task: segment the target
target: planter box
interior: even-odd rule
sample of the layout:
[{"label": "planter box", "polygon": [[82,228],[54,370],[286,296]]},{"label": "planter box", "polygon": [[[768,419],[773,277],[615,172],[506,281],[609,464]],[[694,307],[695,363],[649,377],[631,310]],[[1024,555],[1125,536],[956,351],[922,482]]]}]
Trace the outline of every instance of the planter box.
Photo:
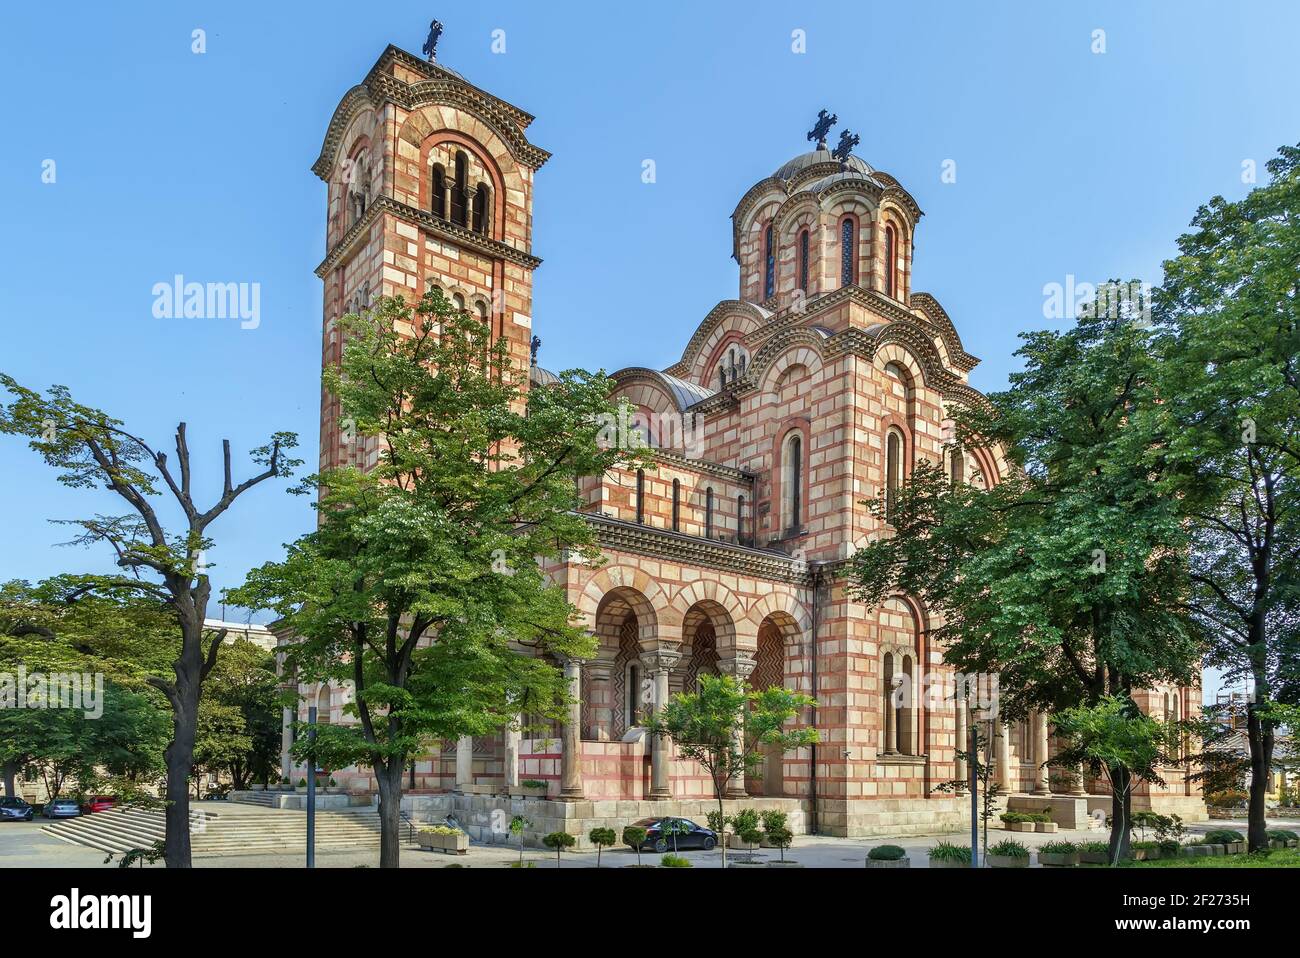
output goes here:
[{"label": "planter box", "polygon": [[1224,843],[1225,854],[1241,854],[1246,852],[1248,847],[1248,842],[1235,842],[1231,843]]},{"label": "planter box", "polygon": [[1078,853],[1058,854],[1038,852],[1038,860],[1040,865],[1048,867],[1074,867],[1078,865],[1080,860]]},{"label": "planter box", "polygon": [[929,868],[954,868],[971,869],[970,863],[959,862],[943,859],[941,860],[929,859]]},{"label": "planter box", "polygon": [[1002,856],[990,854],[987,859],[989,866],[993,868],[1027,868],[1030,864],[1030,857],[1020,857]]},{"label": "planter box", "polygon": [[798,862],[790,860],[780,861],[782,860],[774,860],[766,863],[766,867],[773,868],[803,868],[805,866]]},{"label": "planter box", "polygon": [[1018,832],[1034,832],[1036,829],[1036,823],[1030,822],[1015,822],[1009,824],[1009,829]]},{"label": "planter box", "polygon": [[1079,860],[1081,864],[1090,864],[1105,865],[1109,863],[1108,853],[1104,852],[1095,852],[1081,851],[1079,854]]},{"label": "planter box", "polygon": [[1179,857],[1206,857],[1212,854],[1210,847],[1202,845],[1185,845],[1180,848]]},{"label": "planter box", "polygon": [[910,867],[910,860],[906,858],[895,860],[875,860],[868,858],[866,861],[866,867],[871,868],[906,868]]},{"label": "planter box", "polygon": [[730,860],[728,863],[728,868],[765,867],[767,863],[763,860],[751,859],[742,859],[738,860]]},{"label": "planter box", "polygon": [[305,786],[295,786],[294,791],[298,794],[306,794],[308,790],[308,787],[304,785]]},{"label": "planter box", "polygon": [[252,784],[249,786],[251,791],[263,791],[268,787],[264,784]]},{"label": "planter box", "polygon": [[467,854],[469,842],[468,834],[460,833],[449,835],[421,832],[417,832],[416,837],[420,847],[435,850],[441,850],[446,853]]},{"label": "planter box", "polygon": [[1040,833],[1056,833],[1058,830],[1058,825],[1054,822],[1039,822],[1034,824],[1034,831]]},{"label": "planter box", "polygon": [[527,786],[514,786],[509,789],[509,793],[512,798],[545,798],[548,793],[547,787]]},{"label": "planter box", "polygon": [[727,847],[731,849],[746,851],[753,851],[762,847],[761,843],[752,845],[745,842],[738,836],[730,833],[727,837]]}]

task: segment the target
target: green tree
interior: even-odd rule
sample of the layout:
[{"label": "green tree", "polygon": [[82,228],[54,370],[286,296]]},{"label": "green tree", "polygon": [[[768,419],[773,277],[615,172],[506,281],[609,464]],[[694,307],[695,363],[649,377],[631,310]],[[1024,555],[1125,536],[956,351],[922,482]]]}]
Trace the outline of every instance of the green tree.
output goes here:
[{"label": "green tree", "polygon": [[[191,867],[188,788],[203,683],[214,664],[225,632],[210,634],[203,629],[212,588],[203,556],[214,544],[208,531],[244,493],[273,478],[287,476],[300,463],[287,455],[298,443],[292,433],[278,433],[250,454],[259,472],[236,484],[229,441],[223,443],[222,493],[206,509],[197,505],[192,494],[192,470],[186,423],[180,423],[175,434],[175,461],[102,411],[75,402],[66,386],[52,386],[45,395],[18,384],[11,376],[0,374],[0,383],[14,399],[0,410],[0,432],[27,437],[30,447],[56,470],[59,483],[75,489],[106,489],[122,500],[128,512],[114,516],[97,515],[71,523],[80,530],[77,543],[111,547],[122,575],[87,577],[80,594],[126,590],[166,604],[176,623],[179,642],[168,676],[151,675],[147,681],[167,698],[173,717],[173,738],[167,749],[166,867]],[[168,530],[162,512],[164,490],[182,515],[177,531]]]},{"label": "green tree", "polygon": [[220,767],[212,770],[228,772],[234,789],[245,789],[251,782],[265,781],[277,764],[281,746],[281,711],[283,698],[276,673],[274,654],[243,638],[227,644],[208,679],[204,702],[229,707],[241,716],[241,736],[246,739],[246,747],[231,751]]},{"label": "green tree", "polygon": [[543,844],[557,853],[557,868],[561,866],[561,855],[563,851],[573,847],[576,843],[576,838],[568,833],[556,831],[543,836]]},{"label": "green tree", "polygon": [[641,865],[641,849],[647,837],[647,832],[645,828],[638,826],[625,826],[622,833],[622,842],[632,847],[636,851],[638,867]]},{"label": "green tree", "polygon": [[[1123,794],[1126,800],[1113,806],[1120,819],[1112,821],[1112,829],[1120,828],[1127,837],[1135,821],[1130,812],[1132,790],[1136,783],[1145,782],[1162,785],[1163,781],[1158,773],[1158,765],[1171,760],[1171,728],[1139,711],[1129,697],[1105,696],[1098,704],[1065,709],[1052,716],[1057,736],[1066,741],[1066,747],[1052,759],[1053,764],[1071,767],[1081,762],[1089,765],[1095,774],[1105,774],[1113,794]],[[1129,855],[1128,842],[1118,843],[1111,841],[1109,855],[1112,866]]]},{"label": "green tree", "polygon": [[1266,718],[1270,702],[1300,703],[1300,609],[1300,339],[1300,147],[1284,147],[1267,165],[1271,180],[1233,203],[1218,195],[1196,212],[1191,231],[1178,239],[1180,255],[1167,262],[1157,307],[1165,332],[1161,345],[1162,413],[1171,469],[1161,491],[1183,505],[1191,536],[1191,577],[1196,589],[1189,603],[1214,639],[1208,662],[1249,683],[1253,693],[1245,719],[1250,753],[1249,846],[1252,851],[1267,849],[1265,801],[1277,726]]},{"label": "green tree", "polygon": [[[651,735],[668,735],[680,756],[697,761],[709,774],[718,806],[718,819],[725,822],[723,801],[727,785],[734,777],[743,776],[759,762],[759,748],[771,746],[787,751],[817,743],[817,731],[810,726],[786,728],[786,723],[814,704],[810,697],[777,686],[753,692],[735,677],[700,674],[697,683],[697,692],[672,695],[661,712],[650,716],[646,728]],[[726,836],[720,834],[722,867],[726,867]]]},{"label": "green tree", "polygon": [[373,311],[341,319],[341,364],[323,377],[355,439],[378,451],[378,463],[367,472],[341,467],[310,479],[306,486],[319,492],[318,529],[289,546],[286,558],[253,571],[232,600],[247,608],[273,608],[298,640],[288,647],[287,662],[302,681],[350,682],[356,691],[347,722],[319,727],[316,757],[334,767],[362,762],[374,770],[380,797],[381,867],[398,867],[403,768],[435,741],[496,733],[522,713],[558,720],[568,700],[566,680],[555,661],[592,655],[594,643],[574,621],[575,610],[540,565],[570,552],[596,560],[591,529],[578,511],[577,478],[601,473],[623,456],[596,443],[602,416],[613,416],[606,378],[569,370],[555,385],[525,393],[528,372],[511,364],[506,341],[432,289],[414,309],[397,298],[382,299]]},{"label": "green tree", "polygon": [[589,838],[593,844],[597,847],[598,853],[597,867],[599,868],[601,863],[601,855],[603,848],[613,846],[617,841],[617,836],[615,832],[612,828],[598,828],[590,829]]},{"label": "green tree", "polygon": [[[856,553],[851,574],[859,597],[875,605],[896,592],[920,596],[944,622],[934,633],[948,663],[967,675],[998,674],[1001,714],[1009,718],[1099,702],[1162,682],[1189,683],[1199,674],[1201,634],[1186,608],[1185,532],[1177,503],[1155,482],[1162,439],[1152,412],[1158,402],[1150,331],[1128,309],[1086,308],[1070,331],[1023,333],[1024,371],[1012,374],[1009,389],[955,414],[959,443],[1001,447],[1013,472],[990,490],[953,484],[940,466],[921,460],[890,508],[892,530]],[[1113,821],[1127,820],[1127,788],[1113,793]],[[1113,827],[1111,846],[1127,846],[1127,831]],[[873,499],[871,512],[884,521],[885,502]]]}]

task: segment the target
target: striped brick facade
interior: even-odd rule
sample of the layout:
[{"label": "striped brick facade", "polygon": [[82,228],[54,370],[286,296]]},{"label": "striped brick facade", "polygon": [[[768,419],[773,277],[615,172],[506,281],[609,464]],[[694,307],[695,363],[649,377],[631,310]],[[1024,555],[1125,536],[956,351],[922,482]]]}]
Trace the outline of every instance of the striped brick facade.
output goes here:
[{"label": "striped brick facade", "polygon": [[[640,734],[637,717],[708,672],[739,675],[758,688],[777,683],[815,696],[819,746],[765,759],[745,782],[731,782],[732,799],[783,800],[799,811],[800,826],[840,835],[920,833],[961,827],[966,803],[933,792],[934,786],[963,772],[953,753],[962,722],[949,703],[892,708],[887,691],[896,676],[951,675],[931,634],[936,624],[919,597],[898,596],[873,609],[852,598],[840,572],[852,551],[886,530],[861,503],[885,492],[892,441],[900,478],[922,459],[943,464],[958,480],[990,487],[1009,469],[998,450],[955,447],[949,420],[955,406],[980,400],[966,380],[976,361],[935,297],[911,290],[913,236],[922,211],[898,181],[854,156],[843,163],[822,148],[797,157],[747,191],[732,216],[733,254],[740,271],[738,298],[722,301],[703,318],[676,363],[663,370],[633,368],[614,373],[615,395],[636,410],[631,427],[658,448],[657,468],[588,479],[581,493],[606,561],[595,568],[573,560],[548,567],[599,644],[594,659],[568,665],[576,705],[551,737],[524,739],[510,730],[490,740],[457,742],[414,763],[414,790],[503,796],[529,779],[547,782],[549,797],[582,805],[564,824],[691,805],[712,793],[703,770]],[[527,363],[531,321],[531,221],[533,174],[547,157],[523,136],[530,116],[473,87],[451,71],[390,48],[335,112],[316,171],[329,185],[328,255],[318,271],[325,283],[324,363],[338,361],[334,318],[376,293],[414,297],[434,283],[489,317],[519,363]],[[1051,749],[1040,723],[1004,728],[998,745],[999,775],[1012,791],[1077,794],[1097,783],[1045,783],[1038,766]],[[493,206],[481,233],[436,216],[433,165],[455,169],[455,152],[466,151],[468,176],[487,185]],[[374,455],[348,446],[329,399],[322,406],[322,465]],[[1138,803],[1195,811],[1200,795],[1180,772],[1164,789],[1144,789]],[[371,194],[358,214],[341,164],[356,155],[368,156]],[[371,787],[365,769],[334,773],[357,789]],[[1191,714],[1198,691],[1175,690]],[[551,375],[533,366],[534,389]],[[332,691],[335,717],[347,691]]]}]

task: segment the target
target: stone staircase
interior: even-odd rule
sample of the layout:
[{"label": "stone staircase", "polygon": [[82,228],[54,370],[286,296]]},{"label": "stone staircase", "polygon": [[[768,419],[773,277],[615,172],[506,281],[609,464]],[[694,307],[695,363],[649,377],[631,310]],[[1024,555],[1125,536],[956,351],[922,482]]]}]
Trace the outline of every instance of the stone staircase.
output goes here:
[{"label": "stone staircase", "polygon": [[[243,803],[193,803],[191,815],[192,854],[196,857],[267,853],[305,853],[306,813]],[[68,843],[119,853],[138,848],[147,848],[164,837],[163,810],[126,807],[47,824],[41,830]],[[315,843],[318,849],[371,847],[379,845],[379,817],[372,807],[364,807],[353,810],[317,811]]]}]

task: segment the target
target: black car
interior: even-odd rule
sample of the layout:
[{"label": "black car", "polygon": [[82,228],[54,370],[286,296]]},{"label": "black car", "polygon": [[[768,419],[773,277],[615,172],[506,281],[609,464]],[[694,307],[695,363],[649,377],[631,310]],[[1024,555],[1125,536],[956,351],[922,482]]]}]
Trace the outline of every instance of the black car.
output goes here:
[{"label": "black car", "polygon": [[20,798],[14,797],[0,798],[0,820],[15,820],[28,821],[32,820],[34,812],[33,806]]},{"label": "black car", "polygon": [[633,824],[646,830],[646,838],[642,845],[642,850],[652,850],[658,853],[667,853],[675,847],[679,850],[696,849],[711,850],[717,845],[718,837],[715,831],[684,818],[662,817],[641,819]]}]

